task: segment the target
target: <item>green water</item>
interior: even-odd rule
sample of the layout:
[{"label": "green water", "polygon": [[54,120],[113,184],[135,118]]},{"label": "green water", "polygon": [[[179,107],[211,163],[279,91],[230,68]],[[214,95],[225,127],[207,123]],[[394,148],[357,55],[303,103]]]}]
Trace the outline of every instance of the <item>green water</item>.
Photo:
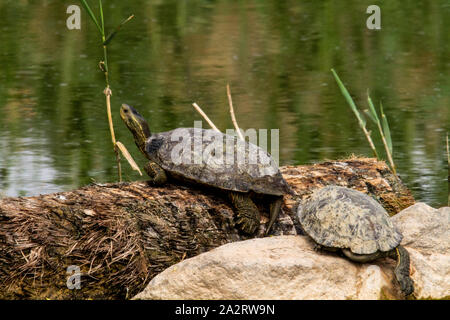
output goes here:
[{"label": "green water", "polygon": [[[328,159],[342,158],[352,154],[371,156],[371,150],[329,70],[335,68],[360,107],[367,108],[366,97],[368,88],[375,103],[382,101],[391,126],[395,160],[399,173],[417,199],[437,207],[447,204],[447,164],[444,135],[450,130],[450,1],[375,1],[381,8],[381,31],[366,29],[366,8],[374,1],[201,1],[189,0],[132,1],[104,0],[106,27],[109,31],[132,13],[137,16],[124,27],[109,45],[109,63],[111,80],[113,116],[117,139],[124,143],[141,166],[145,163],[117,112],[122,102],[135,106],[149,121],[154,132],[164,131],[183,126],[191,127],[200,117],[190,105],[196,101],[221,130],[233,128],[228,111],[226,84],[230,82],[239,125],[243,128],[280,129],[280,164],[309,164]],[[0,3],[0,191],[4,196],[31,195],[67,190],[95,181],[104,182],[117,180],[115,159],[108,128],[103,90],[104,78],[97,65],[103,54],[98,33],[83,10],[80,31],[66,29],[66,7],[78,1],[4,1]],[[125,180],[144,180],[122,160]],[[377,147],[383,148],[377,133],[371,126]],[[90,0],[95,12],[97,2]]]}]

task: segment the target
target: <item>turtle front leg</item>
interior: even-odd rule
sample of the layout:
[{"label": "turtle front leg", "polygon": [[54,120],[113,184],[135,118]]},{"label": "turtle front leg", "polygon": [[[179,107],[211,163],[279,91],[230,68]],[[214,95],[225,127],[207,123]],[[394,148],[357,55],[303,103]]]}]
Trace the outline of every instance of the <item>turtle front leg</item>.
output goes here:
[{"label": "turtle front leg", "polygon": [[392,250],[390,256],[394,258],[395,257],[397,261],[397,264],[394,270],[394,273],[400,285],[402,292],[407,296],[414,292],[414,283],[410,276],[410,259],[408,251],[400,245],[398,247]]},{"label": "turtle front leg", "polygon": [[229,192],[229,197],[234,207],[237,212],[237,223],[242,231],[248,234],[254,234],[260,224],[260,215],[259,211],[257,207],[251,199],[249,195],[245,193]]},{"label": "turtle front leg", "polygon": [[167,176],[163,168],[162,168],[157,164],[155,162],[149,161],[144,167],[144,169],[147,173],[151,179],[151,181],[155,186],[159,186],[167,182]]}]

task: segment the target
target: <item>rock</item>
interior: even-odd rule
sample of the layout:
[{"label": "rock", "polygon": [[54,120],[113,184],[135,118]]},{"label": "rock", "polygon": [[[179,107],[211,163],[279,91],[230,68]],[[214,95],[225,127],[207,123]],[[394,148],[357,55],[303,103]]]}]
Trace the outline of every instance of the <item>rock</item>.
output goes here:
[{"label": "rock", "polygon": [[[369,264],[358,264],[332,253],[315,251],[313,242],[307,236],[275,236],[230,243],[181,262],[170,267],[152,279],[144,291],[137,295],[134,299],[318,299],[403,299],[393,274],[395,261],[390,259],[380,259]],[[437,210],[421,203],[406,209],[393,218],[395,224],[404,235],[403,243],[411,254],[412,274],[416,289],[415,293],[417,298],[442,298],[450,295],[449,260],[449,226],[450,208],[444,208]]]},{"label": "rock", "polygon": [[410,254],[412,263],[411,276],[415,283],[415,295],[419,298],[433,298],[438,299],[450,296],[450,207],[444,207],[437,210],[423,203],[418,203],[402,211],[392,218],[395,224],[403,235],[402,243],[407,249]]},{"label": "rock", "polygon": [[378,299],[380,295],[379,287],[389,286],[379,267],[375,266],[364,267],[332,254],[315,252],[313,243],[306,236],[278,236],[266,238],[254,239],[224,245],[211,251],[179,263],[167,269],[153,279],[142,293],[138,294],[134,299],[297,299]]}]

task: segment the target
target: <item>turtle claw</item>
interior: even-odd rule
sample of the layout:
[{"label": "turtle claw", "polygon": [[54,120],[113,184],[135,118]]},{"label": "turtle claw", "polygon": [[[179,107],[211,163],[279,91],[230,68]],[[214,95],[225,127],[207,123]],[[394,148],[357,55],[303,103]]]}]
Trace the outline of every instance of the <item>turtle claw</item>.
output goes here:
[{"label": "turtle claw", "polygon": [[160,186],[167,182],[167,176],[165,173],[164,169],[162,169],[159,165],[155,163],[150,161],[144,167],[144,169],[149,176],[151,180],[150,179],[150,184],[153,186]]},{"label": "turtle claw", "polygon": [[238,215],[236,223],[242,231],[249,234],[253,234],[259,225],[254,219],[251,219],[245,216],[242,216]]},{"label": "turtle claw", "polygon": [[315,252],[319,252],[322,251],[323,247],[323,246],[317,243],[314,243],[313,249]]},{"label": "turtle claw", "polygon": [[240,220],[245,220],[241,223],[237,223],[240,225],[240,229],[244,232],[248,234],[252,234],[255,232],[258,225],[255,224],[254,221],[247,219],[242,219]]}]

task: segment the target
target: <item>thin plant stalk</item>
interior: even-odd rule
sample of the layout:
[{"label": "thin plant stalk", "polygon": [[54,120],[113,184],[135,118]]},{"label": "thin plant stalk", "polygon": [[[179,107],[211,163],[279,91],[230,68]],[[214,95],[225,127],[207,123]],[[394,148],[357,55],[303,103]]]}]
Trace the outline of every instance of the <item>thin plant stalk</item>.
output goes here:
[{"label": "thin plant stalk", "polygon": [[86,0],[80,0],[81,3],[89,15],[91,19],[94,23],[97,28],[102,35],[103,31],[98,22],[96,18],[91,9],[87,3]]},{"label": "thin plant stalk", "polygon": [[211,127],[214,130],[218,132],[221,132],[214,124],[198,105],[198,104],[194,102],[192,105],[194,106],[194,107],[199,113],[207,122]]},{"label": "thin plant stalk", "polygon": [[[116,158],[117,165],[118,171],[119,182],[122,182],[122,175],[120,154],[117,145],[112,118],[110,98],[111,98],[112,92],[109,85],[109,72],[107,54],[107,48],[105,44],[103,44],[103,53],[104,51],[103,64],[104,68],[103,69],[105,78],[106,86],[104,92],[106,101],[108,121],[112,142],[114,147],[114,151]],[[104,20],[102,4],[102,0],[99,0],[99,4],[101,21],[101,29],[102,43],[104,43],[106,39],[105,40]]]},{"label": "thin plant stalk", "polygon": [[111,110],[111,99],[112,91],[109,84],[109,74],[107,50],[107,45],[119,30],[121,26],[133,18],[135,16],[132,15],[122,22],[108,38],[105,37],[104,19],[102,1],[99,0],[100,24],[88,4],[86,0],[80,0],[83,6],[89,15],[94,24],[95,24],[101,35],[103,48],[103,60],[99,64],[100,69],[104,72],[106,87],[104,91],[106,102],[108,122],[112,141],[116,158],[119,180],[121,183],[122,179],[121,160],[119,150],[121,151],[133,169],[138,171],[142,176],[142,174],[124,145],[118,141],[116,141]]},{"label": "thin plant stalk", "polygon": [[230,88],[229,84],[227,84],[227,93],[230,110],[230,113],[233,124],[238,135],[241,140],[243,141],[245,140],[238,125],[235,117],[232,99],[231,95]]},{"label": "thin plant stalk", "polygon": [[389,161],[391,165],[392,170],[395,176],[397,176],[395,162],[394,164],[393,157],[393,152],[392,143],[389,126],[388,124],[386,115],[384,113],[383,108],[381,102],[380,104],[380,110],[381,114],[382,126],[383,127],[381,130],[381,126],[378,122],[378,125],[383,142],[385,146],[387,156]]},{"label": "thin plant stalk", "polygon": [[[246,141],[245,140],[237,123],[237,121],[235,117],[234,111],[229,84],[227,84],[227,93],[229,104],[230,109],[230,113],[234,127],[237,132],[240,139],[244,141]],[[197,103],[193,102],[195,103],[192,104],[194,107],[204,119],[205,119],[212,129],[218,132],[221,132],[209,118],[206,114],[200,107]]]},{"label": "thin plant stalk", "polygon": [[114,152],[115,152],[118,171],[119,182],[122,182],[122,177],[121,162],[120,153],[118,152],[117,143],[115,136],[114,128],[112,118],[111,107],[110,98],[112,94],[112,92],[109,86],[108,84],[104,91],[105,96],[106,98],[107,114],[111,137],[114,148]]},{"label": "thin plant stalk", "polygon": [[[388,123],[386,115],[384,113],[382,104],[380,102],[381,121],[378,116],[369,94],[368,93],[368,98],[369,110],[365,110],[366,113],[373,122],[377,125],[387,156],[390,166],[394,176],[398,178],[394,161],[392,155],[393,153],[392,140]],[[335,71],[331,69],[337,83],[340,88],[342,93],[356,116],[363,131],[377,159],[379,158],[374,144],[370,136],[370,132],[366,128],[366,122],[362,115],[358,110],[354,102],[349,93]]]},{"label": "thin plant stalk", "polygon": [[359,124],[359,125],[363,131],[376,158],[378,159],[379,157],[374,144],[371,138],[371,133],[367,130],[366,126],[366,122],[362,115],[357,109],[356,105],[342,82],[337,74],[334,70],[335,69],[331,69],[331,70],[340,89],[347,102],[358,120]]},{"label": "thin plant stalk", "polygon": [[395,164],[393,160],[392,153],[392,144],[389,127],[387,123],[387,119],[383,111],[381,103],[380,106],[382,120],[384,124],[382,128],[382,123],[379,118],[376,112],[375,108],[371,99],[368,94],[368,102],[370,109],[370,113],[367,113],[377,126],[388,158],[392,171],[396,177],[397,176]]},{"label": "thin plant stalk", "polygon": [[126,148],[119,140],[118,142],[117,140],[116,145],[120,150],[124,156],[128,161],[133,169],[137,171],[142,175],[142,173],[138,166],[135,162]]}]

